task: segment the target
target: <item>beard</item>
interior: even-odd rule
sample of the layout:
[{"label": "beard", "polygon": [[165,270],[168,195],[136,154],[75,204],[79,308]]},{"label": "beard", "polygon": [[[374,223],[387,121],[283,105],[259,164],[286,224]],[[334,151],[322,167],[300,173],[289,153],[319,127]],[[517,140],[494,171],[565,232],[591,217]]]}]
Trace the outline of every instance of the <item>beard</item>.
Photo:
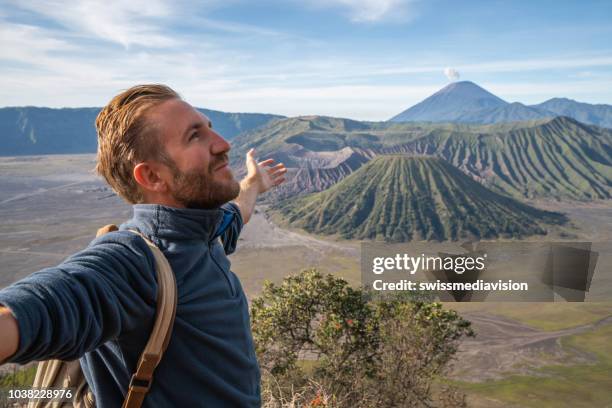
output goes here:
[{"label": "beard", "polygon": [[237,197],[240,190],[240,185],[231,174],[223,179],[219,179],[214,169],[229,159],[226,153],[218,156],[213,156],[206,173],[196,170],[181,172],[173,161],[170,166],[173,174],[173,190],[172,195],[175,200],[187,208],[198,209],[215,209]]}]

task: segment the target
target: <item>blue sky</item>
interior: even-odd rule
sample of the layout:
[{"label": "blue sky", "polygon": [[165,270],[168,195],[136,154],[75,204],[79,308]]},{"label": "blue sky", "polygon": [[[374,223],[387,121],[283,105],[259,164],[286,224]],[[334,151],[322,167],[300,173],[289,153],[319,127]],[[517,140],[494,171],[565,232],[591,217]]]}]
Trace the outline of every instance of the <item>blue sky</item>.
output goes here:
[{"label": "blue sky", "polygon": [[0,106],[103,106],[115,93],[137,83],[160,82],[174,87],[186,100],[197,106],[233,112],[268,112],[291,116],[317,114],[368,120],[386,120],[456,79],[447,77],[444,69],[457,71],[461,80],[472,80],[509,102],[538,103],[553,97],[567,97],[586,102],[612,104],[612,1],[558,1],[332,0],[195,1],[191,0],[80,0],[66,1],[4,0],[0,9]]}]

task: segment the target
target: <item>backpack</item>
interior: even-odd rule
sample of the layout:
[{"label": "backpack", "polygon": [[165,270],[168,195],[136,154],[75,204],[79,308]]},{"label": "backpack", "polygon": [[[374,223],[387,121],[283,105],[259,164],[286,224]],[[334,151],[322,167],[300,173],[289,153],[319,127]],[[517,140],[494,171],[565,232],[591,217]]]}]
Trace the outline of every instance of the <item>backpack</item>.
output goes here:
[{"label": "backpack", "polygon": [[[138,362],[136,371],[131,378],[127,394],[123,403],[122,408],[137,408],[141,406],[153,380],[153,373],[160,361],[169,343],[176,313],[177,293],[175,277],[170,265],[159,248],[136,230],[128,230],[141,236],[150,248],[155,258],[156,268],[156,277],[158,284],[156,317],[152,331]],[[39,362],[32,388],[46,388],[75,389],[72,396],[65,395],[72,400],[65,402],[61,402],[50,400],[30,400],[27,408],[92,408],[96,406],[93,394],[88,385],[84,376],[78,359],[73,361],[50,360]],[[101,228],[97,232],[96,237],[118,230],[117,226],[112,223]]]}]

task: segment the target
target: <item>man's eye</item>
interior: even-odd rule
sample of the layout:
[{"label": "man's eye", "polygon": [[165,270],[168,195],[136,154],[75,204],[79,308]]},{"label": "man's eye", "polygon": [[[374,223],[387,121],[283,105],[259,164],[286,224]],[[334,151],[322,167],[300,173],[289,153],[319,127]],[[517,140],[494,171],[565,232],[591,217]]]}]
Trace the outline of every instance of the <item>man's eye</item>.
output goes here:
[{"label": "man's eye", "polygon": [[196,138],[197,137],[199,137],[199,135],[196,131],[196,133],[192,133],[194,134],[190,135],[189,140],[192,140]]}]

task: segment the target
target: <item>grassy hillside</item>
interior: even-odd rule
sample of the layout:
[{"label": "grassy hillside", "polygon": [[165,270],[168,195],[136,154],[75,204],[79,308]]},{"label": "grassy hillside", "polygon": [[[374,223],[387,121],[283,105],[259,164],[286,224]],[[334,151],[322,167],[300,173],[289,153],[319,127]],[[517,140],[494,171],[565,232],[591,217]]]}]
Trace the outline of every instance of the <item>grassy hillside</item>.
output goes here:
[{"label": "grassy hillside", "polygon": [[409,143],[382,150],[387,153],[395,152],[422,153],[436,155],[444,158],[467,174],[496,190],[517,197],[544,197],[586,199],[603,199],[612,197],[612,131],[585,125],[568,118],[560,117],[538,125],[501,132],[482,133],[439,130]]},{"label": "grassy hillside", "polygon": [[[399,153],[442,157],[468,175],[495,191],[518,198],[532,198],[539,197],[584,200],[612,198],[612,130],[581,124],[570,118],[560,117],[553,119],[493,125],[358,122],[344,119],[320,117],[302,117],[275,121],[264,127],[241,136],[235,142],[234,159],[242,160],[242,155],[251,147],[257,148],[260,157],[271,156],[295,169],[309,169],[295,172],[300,178],[290,179],[285,189],[288,195],[319,191],[316,186],[326,188],[346,177],[345,165],[338,169],[341,161],[329,159],[351,149],[361,156],[359,161],[365,163],[377,155]],[[352,172],[360,166],[349,166]]]},{"label": "grassy hillside", "polygon": [[361,122],[347,119],[318,116],[305,116],[276,120],[272,121],[265,126],[245,133],[236,138],[233,143],[234,147],[231,158],[242,159],[243,154],[251,148],[256,148],[259,153],[263,155],[275,153],[280,150],[287,150],[291,145],[300,146],[311,151],[335,151],[348,146],[367,147],[368,142],[378,142],[378,136],[366,134],[373,127],[367,122]]},{"label": "grassy hillside", "polygon": [[430,157],[411,157],[400,155],[389,155],[376,158],[328,190],[303,197],[285,200],[275,206],[290,224],[314,233],[336,234],[349,239],[375,239],[399,242],[414,240],[454,240],[470,237],[488,238],[503,237],[517,237],[546,233],[545,225],[565,223],[566,219],[564,215],[540,210],[489,190],[470,178],[442,159]]}]

